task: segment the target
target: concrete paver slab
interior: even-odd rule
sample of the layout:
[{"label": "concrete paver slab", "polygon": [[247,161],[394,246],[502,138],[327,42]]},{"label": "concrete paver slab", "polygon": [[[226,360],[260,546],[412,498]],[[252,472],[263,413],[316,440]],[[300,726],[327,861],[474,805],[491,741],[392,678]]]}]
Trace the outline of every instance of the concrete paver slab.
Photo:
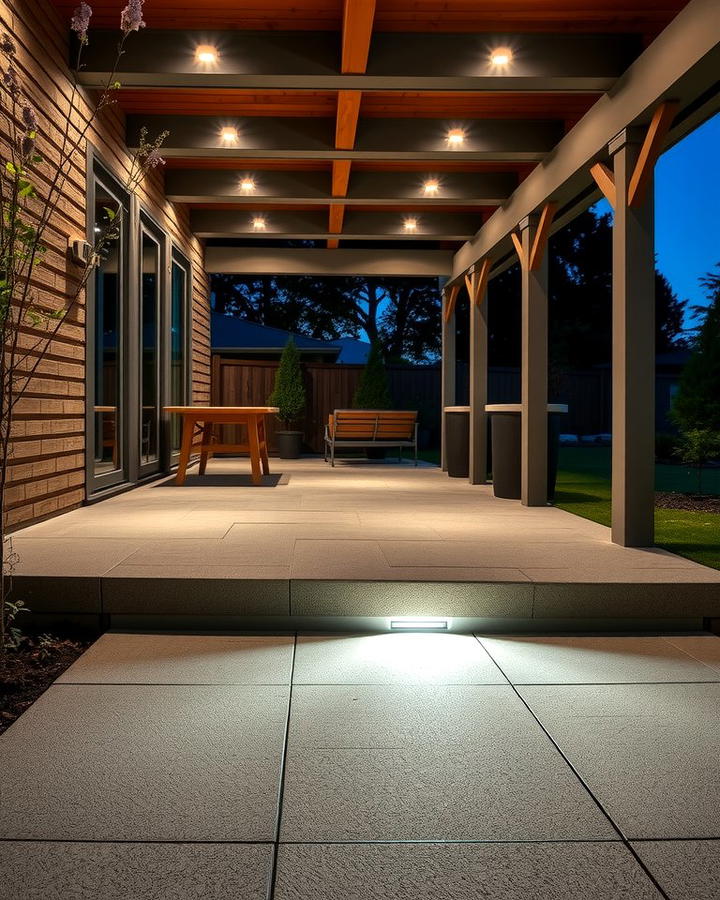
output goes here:
[{"label": "concrete paver slab", "polygon": [[518,686],[518,690],[614,820],[629,838],[701,838],[720,834],[720,785],[712,775],[717,765],[720,724],[720,684],[636,684],[632,685],[552,686]]},{"label": "concrete paver slab", "polygon": [[290,636],[253,636],[114,633],[106,633],[57,679],[59,683],[150,684],[290,684],[294,639]]},{"label": "concrete paver slab", "polygon": [[51,687],[0,739],[0,752],[5,762],[0,773],[0,837],[15,839],[136,841],[270,841],[274,839],[289,688],[278,686],[188,686],[74,685],[64,684]]},{"label": "concrete paver slab", "polygon": [[403,634],[351,635],[299,635],[298,639],[293,680],[295,684],[500,684],[507,682],[479,643],[469,635],[408,633]]},{"label": "concrete paver slab", "polygon": [[386,844],[304,845],[280,846],[275,900],[298,900],[303,897],[318,900],[439,900],[477,900],[485,897],[500,900],[607,900],[659,900],[660,894],[625,847],[619,843],[585,843],[525,844]]},{"label": "concrete paver slab", "polygon": [[687,682],[720,681],[720,671],[716,672],[662,638],[637,636],[629,637],[521,637],[517,636],[499,637],[480,636],[481,643],[512,683],[524,684],[617,683],[634,682]]}]

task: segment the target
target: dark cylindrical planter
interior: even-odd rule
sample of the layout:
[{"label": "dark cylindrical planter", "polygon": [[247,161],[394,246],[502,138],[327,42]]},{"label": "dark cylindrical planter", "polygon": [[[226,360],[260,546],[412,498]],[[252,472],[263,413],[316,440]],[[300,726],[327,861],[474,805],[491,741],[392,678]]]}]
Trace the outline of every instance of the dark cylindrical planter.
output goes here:
[{"label": "dark cylindrical planter", "polygon": [[447,472],[450,477],[469,477],[469,421],[470,407],[446,407],[444,411],[445,419],[445,431],[446,451],[445,456],[447,468]]},{"label": "dark cylindrical planter", "polygon": [[278,454],[281,459],[295,459],[300,457],[301,453],[303,433],[299,431],[277,431],[276,434],[278,449]]},{"label": "dark cylindrical planter", "polygon": [[[493,490],[495,496],[504,499],[521,499],[521,415],[519,404],[517,409],[494,410],[490,408],[492,460]],[[549,406],[547,436],[547,498],[550,503],[554,502],[559,456],[559,436],[561,429],[561,416],[568,408],[561,404]]]},{"label": "dark cylindrical planter", "polygon": [[515,412],[493,412],[491,418],[492,470],[493,492],[496,497],[507,499],[520,499],[521,495],[521,415]]},{"label": "dark cylindrical planter", "polygon": [[561,432],[561,413],[550,412],[548,415],[548,443],[547,460],[548,466],[547,473],[548,495],[548,503],[554,502],[555,496],[557,475],[559,459],[559,436]]}]

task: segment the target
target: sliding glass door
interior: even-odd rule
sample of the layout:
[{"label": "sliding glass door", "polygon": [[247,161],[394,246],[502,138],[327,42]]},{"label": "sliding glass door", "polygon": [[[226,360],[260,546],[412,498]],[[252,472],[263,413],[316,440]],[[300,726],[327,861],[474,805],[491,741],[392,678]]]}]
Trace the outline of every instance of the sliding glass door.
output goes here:
[{"label": "sliding glass door", "polygon": [[154,236],[149,225],[143,221],[141,225],[140,258],[141,262],[140,281],[140,341],[139,364],[140,404],[139,473],[141,478],[160,470],[160,387],[161,365],[160,342],[162,317],[161,312],[161,236]]},{"label": "sliding glass door", "polygon": [[127,203],[112,180],[95,177],[92,228],[92,238],[97,247],[99,260],[89,285],[89,350],[94,358],[88,394],[89,447],[93,449],[89,459],[92,491],[103,489],[127,481],[127,418],[125,414],[125,401],[127,392],[126,345],[126,313],[125,268],[127,233]]},{"label": "sliding glass door", "polygon": [[89,181],[89,208],[92,212],[88,228],[88,240],[97,247],[99,260],[88,285],[87,320],[88,336],[87,379],[87,496],[96,496],[168,470],[177,457],[181,438],[178,417],[169,418],[163,411],[165,405],[186,405],[189,401],[190,282],[190,264],[133,197],[128,197],[107,171],[94,160]]},{"label": "sliding glass door", "polygon": [[[174,252],[171,267],[170,340],[170,374],[169,393],[170,405],[187,405],[189,401],[189,381],[188,352],[190,327],[189,320],[189,264],[179,253]],[[181,418],[174,414],[170,421],[170,446],[173,457],[179,453],[181,437]]]}]

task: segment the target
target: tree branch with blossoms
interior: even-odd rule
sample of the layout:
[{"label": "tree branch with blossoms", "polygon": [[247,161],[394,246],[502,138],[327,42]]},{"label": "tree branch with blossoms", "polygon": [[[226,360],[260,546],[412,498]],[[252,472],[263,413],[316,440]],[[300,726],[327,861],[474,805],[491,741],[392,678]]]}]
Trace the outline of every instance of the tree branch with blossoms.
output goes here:
[{"label": "tree branch with blossoms", "polygon": [[[88,265],[78,270],[58,306],[57,296],[44,287],[38,272],[48,263],[47,233],[62,201],[71,166],[78,155],[84,152],[89,132],[101,112],[115,102],[120,84],[116,77],[128,38],[146,25],[143,19],[144,0],[129,0],[120,15],[120,33],[116,54],[107,82],[93,104],[82,95],[74,78],[63,117],[59,147],[54,160],[43,154],[43,125],[23,86],[15,43],[9,33],[0,34],[0,126],[4,139],[4,158],[0,163],[0,355],[0,664],[8,644],[8,600],[14,555],[8,533],[6,502],[12,442],[14,413],[64,324],[77,306],[107,244],[119,235],[124,213],[122,205],[106,210],[108,220],[94,236]],[[160,153],[167,131],[150,140],[143,128],[139,148],[130,159],[124,187],[128,193],[135,193],[148,173],[164,163]],[[88,45],[92,8],[82,1],[71,18],[70,28],[77,42],[76,70],[81,70],[83,49]],[[87,116],[77,112],[80,106],[87,106]]]}]

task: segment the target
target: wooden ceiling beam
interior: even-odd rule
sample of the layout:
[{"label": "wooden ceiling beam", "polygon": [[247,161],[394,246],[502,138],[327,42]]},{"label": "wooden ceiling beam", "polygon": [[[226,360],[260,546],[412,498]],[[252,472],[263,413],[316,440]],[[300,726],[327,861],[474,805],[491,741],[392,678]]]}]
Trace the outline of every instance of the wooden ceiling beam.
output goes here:
[{"label": "wooden ceiling beam", "polygon": [[656,109],[646,134],[641,150],[628,186],[628,206],[633,207],[642,205],[647,187],[651,180],[655,164],[663,148],[665,138],[677,113],[679,105],[675,100],[669,100],[659,105]]},{"label": "wooden ceiling beam", "polygon": [[608,166],[601,162],[598,162],[590,167],[590,173],[606,199],[613,209],[616,209],[617,195],[614,174]]},{"label": "wooden ceiling beam", "polygon": [[342,36],[341,70],[342,74],[362,74],[366,71],[375,13],[376,0],[344,0],[343,13]]},{"label": "wooden ceiling beam", "polygon": [[349,90],[338,91],[335,139],[335,149],[350,150],[354,147],[362,95],[360,91]]}]

